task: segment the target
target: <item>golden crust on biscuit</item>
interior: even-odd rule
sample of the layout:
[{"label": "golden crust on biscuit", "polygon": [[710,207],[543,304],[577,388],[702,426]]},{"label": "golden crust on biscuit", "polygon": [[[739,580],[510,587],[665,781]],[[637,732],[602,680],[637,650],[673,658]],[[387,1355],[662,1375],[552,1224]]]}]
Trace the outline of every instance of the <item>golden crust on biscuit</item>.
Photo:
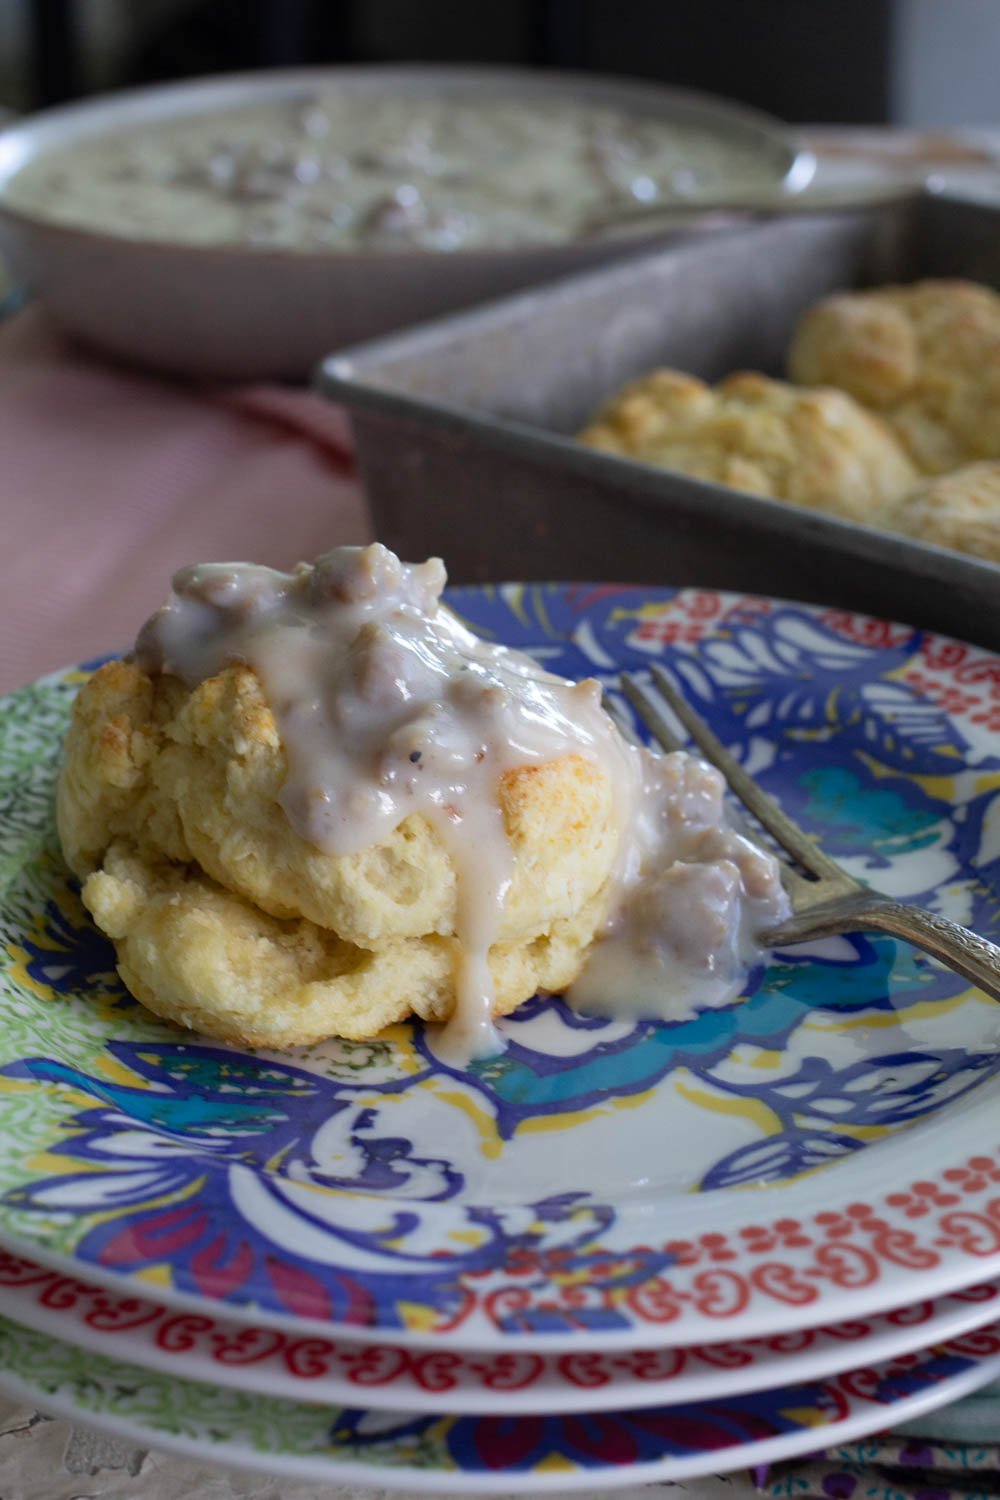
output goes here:
[{"label": "golden crust on biscuit", "polygon": [[864,519],[873,504],[885,502],[912,485],[918,475],[890,430],[840,390],[803,391],[755,372],[736,373],[712,388],[693,376],[662,368],[634,380],[606,404],[579,437],[588,445],[758,494],[854,519]]},{"label": "golden crust on biscuit", "polygon": [[1000,456],[1000,296],[989,288],[962,281],[930,280],[828,297],[809,309],[798,323],[787,358],[791,379],[804,385],[835,385],[880,414],[894,429],[923,473],[940,474],[975,460]]},{"label": "golden crust on biscuit", "polygon": [[[102,667],[77,696],[58,795],[58,825],[67,862],[83,880],[83,901],[118,948],[120,970],[130,990],[153,1011],[228,1041],[283,1047],[333,1034],[363,1038],[412,1013],[444,1019],[455,1005],[456,870],[438,830],[414,813],[378,842],[351,855],[327,854],[298,835],[277,800],[288,766],[275,722],[253,670],[233,665],[189,691],[167,673],[150,676],[133,662]],[[609,776],[588,759],[571,755],[504,773],[497,791],[512,855],[511,886],[489,963],[497,988],[497,1013],[505,1013],[540,989],[562,988],[574,978],[605,911],[617,836]]]},{"label": "golden crust on biscuit", "polygon": [[948,475],[929,478],[897,501],[871,516],[873,524],[924,541],[965,553],[984,560],[1000,563],[1000,461],[985,461],[963,467]]}]

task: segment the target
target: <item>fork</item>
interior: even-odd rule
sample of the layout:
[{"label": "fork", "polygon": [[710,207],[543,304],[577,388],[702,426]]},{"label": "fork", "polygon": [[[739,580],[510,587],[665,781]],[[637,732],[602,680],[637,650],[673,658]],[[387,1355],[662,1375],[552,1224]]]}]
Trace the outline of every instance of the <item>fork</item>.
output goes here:
[{"label": "fork", "polygon": [[[764,946],[784,947],[829,935],[860,930],[874,930],[901,938],[933,956],[996,1000],[1000,1000],[1000,947],[957,924],[922,908],[891,900],[853,877],[818,847],[814,839],[782,811],[776,802],[757,785],[675,688],[662,668],[653,663],[650,670],[660,696],[705,756],[722,774],[732,792],[796,864],[782,864],[782,879],[794,910],[791,918],[756,935]],[[665,751],[682,749],[654,695],[634,677],[622,673],[620,681],[624,693]]]}]

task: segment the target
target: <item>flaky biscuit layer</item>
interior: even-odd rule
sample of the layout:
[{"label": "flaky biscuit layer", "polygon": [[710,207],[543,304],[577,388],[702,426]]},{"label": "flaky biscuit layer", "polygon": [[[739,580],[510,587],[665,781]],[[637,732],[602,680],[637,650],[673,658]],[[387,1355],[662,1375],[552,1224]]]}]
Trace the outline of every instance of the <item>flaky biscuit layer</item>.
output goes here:
[{"label": "flaky biscuit layer", "polygon": [[[435,934],[391,941],[370,949],[357,946],[306,920],[277,920],[201,874],[170,864],[153,866],[125,843],[114,843],[100,868],[84,882],[83,897],[97,924],[116,942],[120,973],[130,992],[156,1015],[237,1045],[282,1048],[335,1036],[363,1040],[414,1014],[427,1020],[447,1020],[454,1007],[454,971],[460,955],[455,938]],[[489,952],[489,967],[496,989],[495,1015],[507,1014],[536,992],[558,992],[572,983],[606,906],[602,890],[571,918],[555,920],[535,939],[496,944]]]}]

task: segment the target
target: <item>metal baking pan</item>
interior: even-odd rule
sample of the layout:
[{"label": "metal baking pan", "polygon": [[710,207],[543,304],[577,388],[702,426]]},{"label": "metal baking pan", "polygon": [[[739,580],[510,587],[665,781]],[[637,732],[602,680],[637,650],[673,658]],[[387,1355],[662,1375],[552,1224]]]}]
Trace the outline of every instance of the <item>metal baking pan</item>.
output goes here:
[{"label": "metal baking pan", "polygon": [[804,306],[835,288],[927,276],[965,276],[1000,287],[1000,207],[951,195],[927,195],[906,206],[861,214],[785,220],[639,256],[342,352],[324,362],[316,378],[320,390],[349,409],[377,535],[405,557],[443,556],[452,581],[575,579],[702,585],[832,604],[914,623],[1000,649],[1000,567],[955,552],[587,449],[572,439],[597,404],[629,377],[658,364],[670,364],[712,380],[740,367],[779,374],[793,325]]}]

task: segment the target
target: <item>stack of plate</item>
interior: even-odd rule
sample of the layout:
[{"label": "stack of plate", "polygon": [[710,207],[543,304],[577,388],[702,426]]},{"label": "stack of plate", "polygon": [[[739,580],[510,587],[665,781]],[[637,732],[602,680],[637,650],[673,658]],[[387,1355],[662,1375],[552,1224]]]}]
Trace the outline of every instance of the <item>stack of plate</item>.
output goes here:
[{"label": "stack of plate", "polygon": [[[0,716],[0,920],[6,962],[0,988],[0,1388],[157,1446],[294,1475],[435,1490],[559,1490],[717,1472],[820,1448],[915,1416],[997,1377],[1000,1364],[1000,1127],[996,1126],[1000,1009],[948,971],[886,938],[855,935],[771,955],[742,1003],[677,1024],[587,1019],[557,1001],[532,1001],[504,1024],[505,1053],[457,1072],[436,1056],[433,1032],[401,1026],[367,1044],[330,1043],[286,1055],[242,1054],[161,1025],[126,996],[61,867],[52,832],[52,788],[75,672],[9,697]],[[617,671],[660,658],[748,767],[857,874],[990,933],[1000,912],[1000,661],[977,649],[855,615],[705,591],[514,586],[451,595],[466,619],[572,676],[592,672],[611,687]]]}]

